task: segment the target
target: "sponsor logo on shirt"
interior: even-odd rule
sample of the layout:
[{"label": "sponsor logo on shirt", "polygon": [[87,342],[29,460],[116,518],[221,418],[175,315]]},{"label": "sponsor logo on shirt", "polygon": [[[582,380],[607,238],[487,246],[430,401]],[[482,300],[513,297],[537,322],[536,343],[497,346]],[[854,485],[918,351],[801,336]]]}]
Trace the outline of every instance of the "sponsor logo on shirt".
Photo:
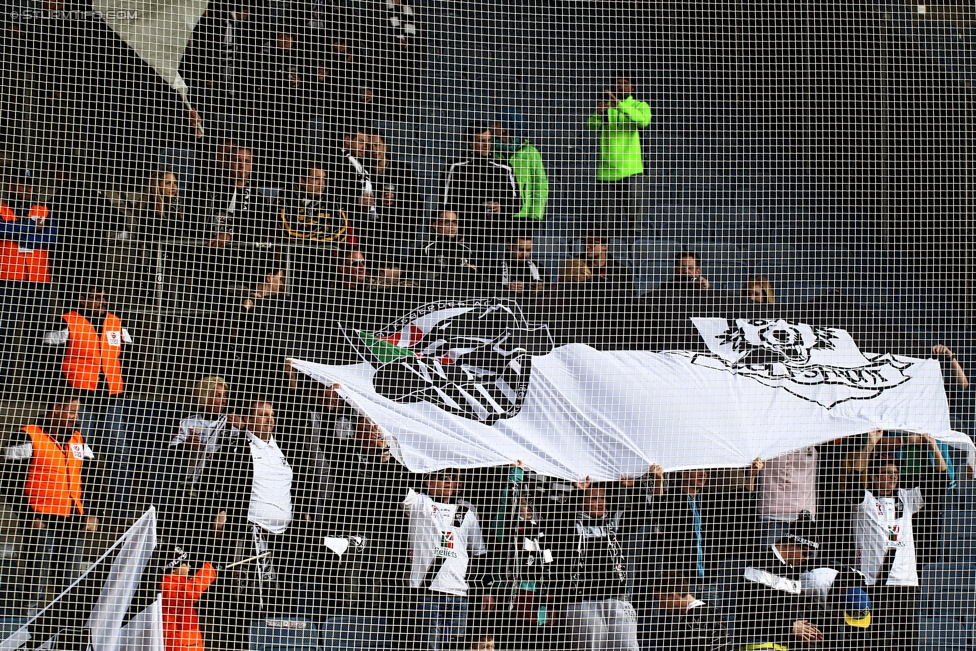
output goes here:
[{"label": "sponsor logo on shirt", "polygon": [[458,558],[458,554],[455,550],[455,532],[451,531],[444,531],[441,533],[440,546],[435,551],[435,556],[438,556],[446,558]]}]

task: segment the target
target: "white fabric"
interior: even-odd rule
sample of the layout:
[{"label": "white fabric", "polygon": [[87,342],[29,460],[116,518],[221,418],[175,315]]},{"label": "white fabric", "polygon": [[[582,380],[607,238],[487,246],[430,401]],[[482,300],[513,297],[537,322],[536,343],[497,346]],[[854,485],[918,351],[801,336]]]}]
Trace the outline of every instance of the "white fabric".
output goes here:
[{"label": "white fabric", "polygon": [[208,0],[93,0],[92,7],[117,34],[175,90],[184,95],[187,87],[178,70],[187,42],[208,4]]},{"label": "white fabric", "polygon": [[69,339],[70,334],[67,327],[60,330],[45,332],[42,338],[43,345],[56,346],[66,345]]},{"label": "white fabric", "polygon": [[240,434],[238,429],[228,424],[228,418],[226,413],[215,418],[202,414],[196,414],[183,419],[180,423],[180,427],[178,433],[170,443],[170,447],[178,447],[182,445],[194,445],[194,453],[189,467],[185,468],[187,484],[196,484],[202,476],[208,461],[220,449],[220,441],[223,434],[229,428],[230,436],[235,438]]},{"label": "white fabric", "polygon": [[[855,521],[855,532],[858,555],[860,562],[860,570],[865,576],[867,585],[875,585],[886,550],[890,549],[894,556],[886,586],[919,586],[916,562],[916,555],[911,517],[924,507],[924,501],[918,486],[911,490],[899,489],[896,497],[876,497],[868,490],[859,506]],[[898,501],[904,504],[901,517],[895,517]]]},{"label": "white fabric", "polygon": [[764,585],[774,590],[791,593],[797,595],[802,594],[802,580],[792,580],[782,576],[776,575],[767,571],[755,568],[750,566],[744,569],[743,577],[748,581]]},{"label": "white fabric", "polygon": [[27,442],[19,445],[7,446],[5,449],[5,461],[20,461],[32,459],[33,449],[32,442]]},{"label": "white fabric", "polygon": [[248,431],[248,437],[253,463],[253,480],[247,521],[254,523],[272,533],[280,534],[285,532],[292,520],[292,502],[291,491],[294,472],[273,437],[266,443]]},{"label": "white fabric", "polygon": [[465,468],[505,465],[521,459],[527,468],[547,476],[569,480],[617,481],[622,475],[643,474],[652,462],[668,470],[747,466],[757,457],[769,459],[813,445],[879,428],[930,434],[947,444],[969,450],[969,464],[976,462],[976,449],[968,436],[951,430],[941,368],[936,360],[897,358],[903,380],[872,397],[859,396],[835,404],[837,386],[812,387],[821,402],[729,368],[720,356],[684,352],[598,351],[580,343],[557,348],[549,355],[533,357],[529,385],[519,414],[491,425],[451,414],[430,402],[395,402],[375,392],[372,382],[374,368],[366,363],[334,367],[293,359],[293,367],[326,384],[338,383],[341,396],[379,425],[398,460],[415,473],[454,467]]},{"label": "white fabric", "polygon": [[118,651],[165,651],[165,646],[163,634],[163,622],[162,599],[160,596],[151,605],[136,615],[122,628]]},{"label": "white fabric", "polygon": [[[62,599],[77,586],[84,581],[118,548],[122,546],[86,625],[92,629],[92,648],[97,651],[108,648],[119,649],[125,634],[118,629],[128,609],[133,595],[141,579],[143,571],[156,545],[156,519],[154,506],[151,508],[59,595],[52,600],[36,615],[9,637],[0,642],[0,651],[12,651],[31,640],[30,629],[32,623],[49,611],[60,607]],[[54,637],[41,644],[38,649],[52,648]],[[96,635],[99,646],[95,646]]]},{"label": "white fabric", "polygon": [[767,461],[759,477],[760,489],[758,510],[760,517],[768,520],[794,522],[802,511],[807,511],[816,519],[817,495],[816,491],[817,477],[817,452],[815,447],[809,447]]},{"label": "white fabric", "polygon": [[428,495],[409,490],[403,504],[409,520],[408,538],[412,560],[409,579],[412,588],[420,587],[436,556],[444,558],[442,565],[430,586],[431,590],[465,597],[468,588],[466,576],[470,556],[479,556],[485,554],[487,550],[475,509],[469,505],[460,527],[454,527],[454,517],[459,505],[436,502]]},{"label": "white fabric", "polygon": [[327,537],[329,536],[323,538],[323,545],[332,551],[341,558],[343,554],[347,551],[350,545],[348,538]]},{"label": "white fabric", "polygon": [[600,601],[585,601],[566,605],[564,617],[568,641],[567,648],[573,651],[640,651],[637,633],[637,619],[635,610],[629,602],[616,599],[607,599]]},{"label": "white fabric", "polygon": [[150,508],[125,534],[126,541],[116,557],[111,571],[101,591],[97,602],[86,624],[91,630],[91,644],[93,651],[119,651],[122,638],[122,623],[142,576],[143,572],[156,545],[156,521],[154,509]]},{"label": "white fabric", "polygon": [[800,580],[802,584],[803,595],[816,599],[822,603],[826,603],[827,595],[834,581],[839,573],[837,569],[826,567],[821,567],[805,572],[800,575]]}]

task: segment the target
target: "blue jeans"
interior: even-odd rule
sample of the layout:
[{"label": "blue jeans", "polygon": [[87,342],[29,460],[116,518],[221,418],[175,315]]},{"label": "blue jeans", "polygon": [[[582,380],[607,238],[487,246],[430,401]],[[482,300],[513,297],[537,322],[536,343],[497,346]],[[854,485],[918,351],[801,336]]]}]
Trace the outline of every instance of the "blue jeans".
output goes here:
[{"label": "blue jeans", "polygon": [[130,508],[132,477],[130,462],[130,443],[124,402],[120,401],[105,411],[102,431],[104,439],[100,442],[103,453],[103,461],[106,465],[106,480],[110,484],[102,487],[110,501],[111,515],[123,519],[131,517]]},{"label": "blue jeans", "polygon": [[92,448],[96,455],[96,459],[108,453],[111,447],[103,439],[107,413],[109,412],[111,406],[97,400],[90,402],[83,398],[79,411],[78,429],[87,444]]},{"label": "blue jeans", "polygon": [[429,591],[419,598],[418,609],[419,621],[417,631],[421,651],[439,651],[443,649],[457,648],[464,641],[468,609],[467,598]]},{"label": "blue jeans", "polygon": [[29,514],[24,524],[24,540],[22,557],[25,571],[25,591],[24,598],[27,603],[43,603],[49,586],[52,598],[58,596],[72,581],[80,576],[80,567],[82,552],[79,530],[80,522],[78,518],[64,518],[36,516],[47,524],[44,529],[36,529],[31,526],[35,516]]}]

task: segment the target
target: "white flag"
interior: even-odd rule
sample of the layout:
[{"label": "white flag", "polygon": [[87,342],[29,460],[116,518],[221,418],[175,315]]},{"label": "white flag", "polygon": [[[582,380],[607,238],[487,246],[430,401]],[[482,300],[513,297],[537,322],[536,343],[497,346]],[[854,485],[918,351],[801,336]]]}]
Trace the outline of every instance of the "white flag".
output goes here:
[{"label": "white flag", "polygon": [[708,352],[599,351],[579,343],[547,351],[538,327],[525,322],[515,305],[490,300],[425,306],[378,332],[345,333],[366,362],[336,367],[292,359],[292,366],[321,382],[340,385],[340,395],[381,427],[395,456],[411,471],[426,472],[451,467],[468,468],[504,465],[520,460],[540,474],[570,480],[610,481],[645,472],[650,463],[659,463],[667,470],[745,466],[758,457],[768,459],[811,445],[881,429],[926,433],[969,452],[969,463],[976,461],[972,440],[951,428],[939,362],[860,351],[847,332],[779,321],[694,319],[708,347]]},{"label": "white flag", "polygon": [[154,601],[151,605],[132,618],[121,630],[118,647],[119,651],[165,651],[163,630],[162,597]]},{"label": "white flag", "polygon": [[112,29],[175,90],[185,95],[187,86],[177,71],[186,46],[198,21],[208,6],[208,0],[93,0],[92,6]]},{"label": "white flag", "polygon": [[[34,618],[0,643],[0,651],[15,651],[31,639],[30,628],[36,619],[51,611],[57,612],[62,600],[118,549],[112,568],[85,626],[91,630],[92,647],[94,651],[162,651],[162,614],[160,601],[135,616],[125,627],[121,625],[141,580],[148,561],[156,545],[156,520],[154,507],[150,509],[135,523],[78,578],[66,590],[56,597]],[[39,648],[51,648],[54,638],[43,643]],[[154,645],[158,637],[159,645]]]},{"label": "white flag", "polygon": [[156,545],[156,520],[154,507],[149,509],[125,534],[125,542],[115,559],[112,569],[101,591],[97,602],[86,624],[91,630],[92,647],[94,651],[117,651],[121,648],[122,624],[136,590],[140,583],[145,568]]}]

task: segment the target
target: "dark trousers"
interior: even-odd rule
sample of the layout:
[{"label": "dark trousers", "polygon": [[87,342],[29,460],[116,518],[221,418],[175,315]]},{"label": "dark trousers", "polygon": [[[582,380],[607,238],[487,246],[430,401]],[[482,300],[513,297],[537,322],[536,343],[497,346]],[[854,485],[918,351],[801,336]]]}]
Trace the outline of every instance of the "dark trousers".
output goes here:
[{"label": "dark trousers", "polygon": [[[260,617],[288,617],[294,615],[294,602],[292,590],[295,574],[300,568],[296,562],[300,552],[299,538],[295,536],[295,529],[290,529],[284,533],[277,534],[261,531],[271,555],[269,560],[256,561],[228,570],[220,571],[214,585],[205,593],[198,606],[207,651],[239,651],[248,649],[250,627],[253,620]],[[213,551],[203,553],[206,559],[222,564],[255,556],[257,552],[250,527],[235,533],[227,544],[212,547]],[[268,570],[269,562],[276,578],[269,582],[258,582],[258,573]]]},{"label": "dark trousers", "polygon": [[[81,547],[79,530],[81,523],[80,518],[64,518],[28,514],[24,521],[24,540],[22,557],[24,564],[26,582],[25,599],[29,604],[39,605],[46,601],[46,592],[55,598],[77,577],[81,556]],[[31,525],[36,519],[44,523],[44,528],[36,528]]]},{"label": "dark trousers", "polygon": [[641,175],[635,175],[618,181],[599,183],[602,199],[600,208],[602,212],[596,220],[595,228],[604,231],[607,236],[621,238],[635,237],[640,231],[642,224],[641,203],[640,199],[641,187]]},{"label": "dark trousers", "polygon": [[35,375],[40,357],[41,336],[50,324],[50,290],[48,284],[16,281],[0,281],[0,382],[9,381],[17,355],[18,333],[23,333],[22,343],[25,355],[25,375]]},{"label": "dark trousers", "polygon": [[872,604],[872,619],[870,627],[873,649],[886,651],[890,650],[915,651],[918,646],[918,588],[905,586],[886,586],[877,584],[868,589]]}]

